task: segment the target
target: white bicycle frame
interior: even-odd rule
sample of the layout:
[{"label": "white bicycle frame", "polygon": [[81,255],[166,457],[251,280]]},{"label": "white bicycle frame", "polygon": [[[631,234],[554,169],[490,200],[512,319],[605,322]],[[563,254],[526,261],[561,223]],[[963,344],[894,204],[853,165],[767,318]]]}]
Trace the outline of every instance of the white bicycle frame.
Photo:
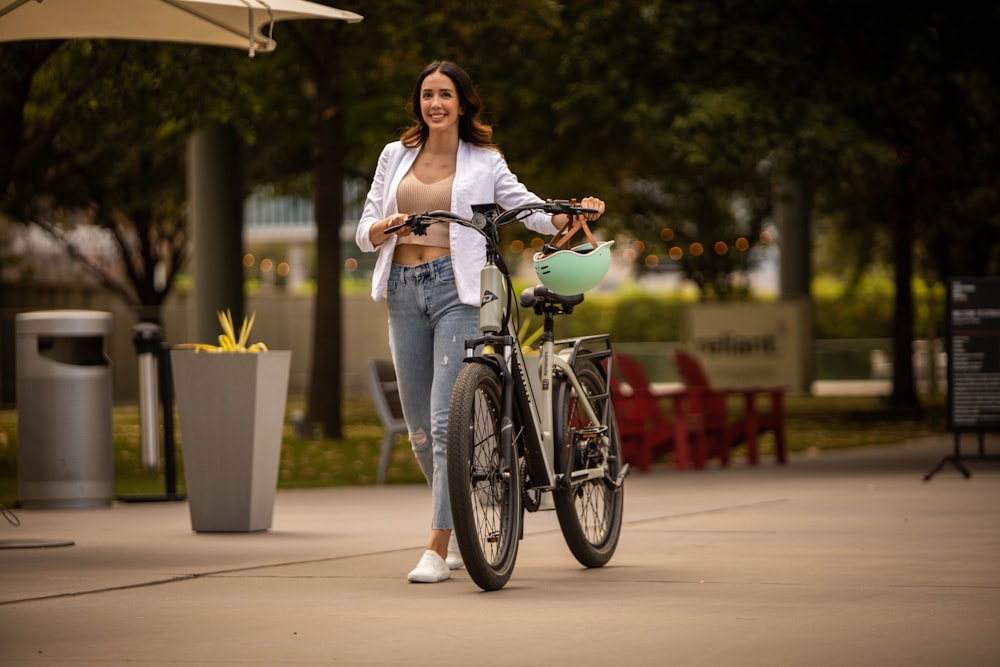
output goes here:
[{"label": "white bicycle frame", "polygon": [[[562,480],[563,473],[554,468],[555,452],[554,373],[566,378],[576,393],[577,404],[591,423],[609,426],[597,414],[590,399],[572,367],[573,354],[563,354],[569,349],[556,352],[556,340],[544,336],[541,344],[539,369],[540,397],[536,399],[534,388],[528,374],[523,352],[512,321],[508,321],[507,336],[503,338],[505,375],[512,382],[519,382],[520,386],[511,386],[510,391],[521,398],[521,416],[529,422],[521,425],[523,431],[519,434],[510,433],[512,441],[519,437],[525,438],[525,455],[532,475],[533,489],[544,491],[552,490],[561,484],[571,484],[604,478],[607,472],[607,464],[574,472],[571,480]],[[505,312],[510,306],[505,291],[501,298]],[[603,337],[596,336],[572,340],[579,342]],[[467,351],[467,356],[477,356],[472,345]],[[538,467],[539,461],[531,459],[533,455],[541,459],[542,469]],[[504,424],[503,428],[512,429],[514,424]]]}]

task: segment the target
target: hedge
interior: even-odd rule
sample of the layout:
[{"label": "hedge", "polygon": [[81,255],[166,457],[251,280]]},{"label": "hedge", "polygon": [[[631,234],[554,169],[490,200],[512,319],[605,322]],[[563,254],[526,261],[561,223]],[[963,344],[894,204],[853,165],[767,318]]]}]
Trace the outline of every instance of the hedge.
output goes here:
[{"label": "hedge", "polygon": [[[573,315],[556,319],[556,336],[562,338],[596,333],[611,332],[613,340],[625,342],[678,341],[678,326],[681,309],[692,303],[670,294],[636,291],[628,291],[614,294],[604,293],[588,294],[584,303],[577,307]],[[891,338],[893,334],[893,295],[864,293],[852,296],[821,294],[814,295],[814,339],[866,339]],[[939,295],[929,302],[925,295],[915,299],[915,313],[914,338],[940,337],[944,335],[944,299]],[[530,323],[523,328],[532,331],[541,326],[541,318],[530,314]],[[522,320],[529,315],[522,308]]]}]

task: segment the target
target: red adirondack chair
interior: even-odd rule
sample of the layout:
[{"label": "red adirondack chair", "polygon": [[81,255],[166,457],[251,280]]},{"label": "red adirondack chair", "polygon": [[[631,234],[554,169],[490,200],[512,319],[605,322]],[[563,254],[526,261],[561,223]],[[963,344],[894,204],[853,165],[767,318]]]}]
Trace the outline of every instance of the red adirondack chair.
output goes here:
[{"label": "red adirondack chair", "polygon": [[643,472],[648,471],[655,456],[662,455],[672,449],[671,427],[657,399],[652,395],[647,377],[636,359],[620,353],[615,353],[612,360],[612,375],[613,387],[612,400],[621,440],[624,460]]},{"label": "red adirondack chair", "polygon": [[[681,470],[690,467],[692,443],[696,452],[704,452],[707,445],[702,428],[701,417],[689,415],[688,395],[685,391],[658,395],[653,393],[647,377],[639,361],[628,355],[616,352],[613,359],[613,402],[622,443],[624,459],[642,472],[648,471],[653,461],[673,451],[676,466]],[[666,400],[670,402],[673,411],[669,414],[664,411],[663,404]]]},{"label": "red adirondack chair", "polygon": [[[675,348],[672,353],[673,360],[689,394],[691,412],[701,417],[707,444],[705,458],[696,450],[694,461],[695,467],[705,467],[708,457],[718,457],[723,466],[730,464],[732,448],[746,442],[749,464],[756,465],[759,461],[759,447],[758,436],[769,432],[774,436],[776,460],[783,465],[787,460],[783,404],[785,389],[781,387],[745,387],[735,388],[713,387],[699,360],[688,352]],[[742,411],[731,409],[728,403],[731,396],[742,397]]]}]

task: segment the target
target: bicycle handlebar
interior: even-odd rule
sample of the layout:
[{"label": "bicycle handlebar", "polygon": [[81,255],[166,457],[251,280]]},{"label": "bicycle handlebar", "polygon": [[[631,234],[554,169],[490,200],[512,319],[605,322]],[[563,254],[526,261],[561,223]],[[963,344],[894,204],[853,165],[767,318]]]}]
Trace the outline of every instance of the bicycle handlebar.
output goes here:
[{"label": "bicycle handlebar", "polygon": [[545,212],[553,215],[564,214],[571,216],[598,213],[598,210],[577,205],[573,200],[547,200],[545,201],[521,206],[497,213],[495,209],[489,213],[475,213],[470,220],[448,211],[439,210],[409,215],[403,223],[388,227],[384,230],[384,234],[390,234],[404,227],[410,227],[415,235],[425,235],[427,226],[436,222],[454,222],[474,229],[483,234],[489,225],[498,228],[516,221],[522,214],[532,212]]}]

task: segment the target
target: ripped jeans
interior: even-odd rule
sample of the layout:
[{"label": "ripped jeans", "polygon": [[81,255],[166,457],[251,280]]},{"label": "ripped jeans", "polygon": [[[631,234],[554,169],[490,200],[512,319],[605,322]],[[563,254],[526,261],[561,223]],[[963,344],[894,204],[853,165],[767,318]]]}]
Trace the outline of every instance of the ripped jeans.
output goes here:
[{"label": "ripped jeans", "polygon": [[392,265],[387,292],[390,349],[396,372],[401,403],[413,451],[432,492],[432,529],[453,529],[447,481],[447,432],[448,410],[453,388],[462,367],[466,340],[479,335],[479,309],[462,303],[459,299],[450,255],[416,266]]}]

